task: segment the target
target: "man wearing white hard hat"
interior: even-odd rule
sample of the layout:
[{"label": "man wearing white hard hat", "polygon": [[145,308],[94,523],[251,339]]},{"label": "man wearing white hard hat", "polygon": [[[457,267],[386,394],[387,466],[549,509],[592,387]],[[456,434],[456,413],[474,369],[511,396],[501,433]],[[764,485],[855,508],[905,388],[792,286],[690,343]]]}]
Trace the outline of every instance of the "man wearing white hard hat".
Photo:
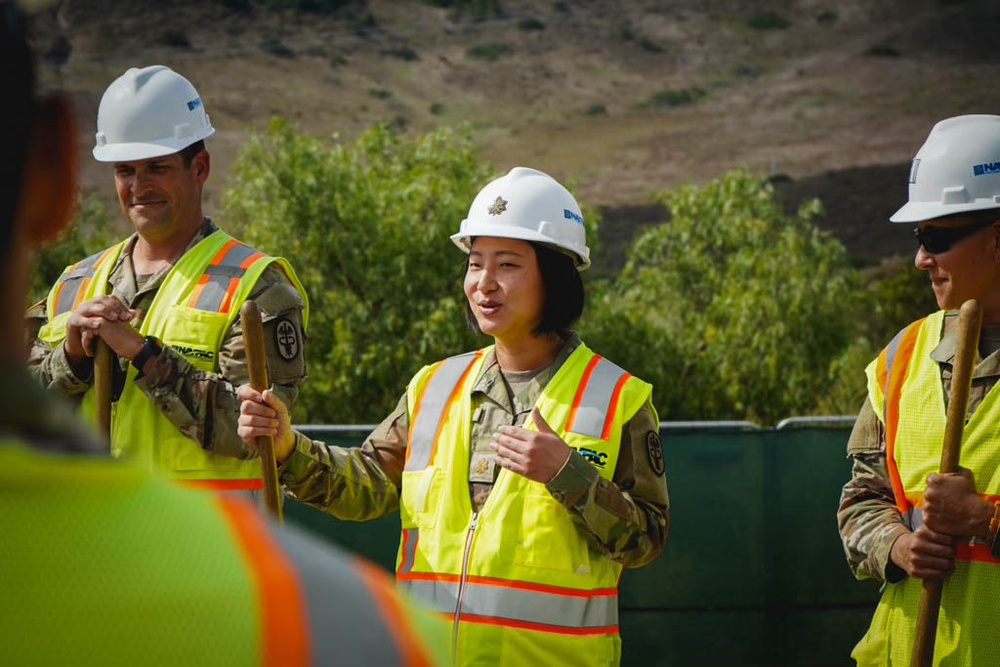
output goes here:
[{"label": "man wearing white hard hat", "polygon": [[[915,267],[927,273],[940,310],[902,329],[867,369],[869,395],[862,408],[847,446],[854,472],[842,492],[837,520],[850,567],[859,579],[873,578],[886,584],[870,628],[852,654],[860,665],[910,664],[917,637],[917,621],[924,579],[944,581],[935,635],[920,640],[922,651],[933,652],[934,665],[984,665],[997,663],[998,602],[1000,595],[1000,392],[995,388],[1000,376],[1000,115],[964,115],[937,122],[911,164],[908,202],[889,219],[895,224],[912,224],[918,244]],[[959,472],[940,474],[947,410],[956,355],[958,310],[967,300],[978,300],[983,317],[961,445]]]},{"label": "man wearing white hard hat", "polygon": [[519,167],[486,185],[477,195],[453,240],[468,256],[464,285],[469,326],[492,339],[490,346],[430,364],[414,375],[395,408],[358,449],[330,446],[292,431],[286,407],[273,394],[240,387],[244,400],[240,431],[251,445],[257,437],[272,435],[284,487],[298,499],[340,518],[368,521],[399,510],[402,527],[395,578],[406,591],[452,621],[458,666],[618,665],[621,657],[617,587],[623,569],[645,566],[661,553],[668,533],[669,504],[658,418],[648,384],[590,350],[572,329],[584,308],[584,287],[579,273],[591,264],[580,207],[567,189],[541,171]]},{"label": "man wearing white hard hat", "polygon": [[253,299],[261,310],[269,374],[276,394],[293,404],[306,373],[303,345],[308,310],[305,291],[286,259],[268,256],[224,233],[202,210],[202,192],[212,166],[204,141],[215,132],[198,91],[186,78],[163,65],[129,69],[108,87],[99,106],[94,158],[111,166],[120,207],[136,232],[132,236],[68,267],[43,301],[28,311],[29,325],[38,332],[31,349],[29,367],[44,385],[78,403],[85,418],[95,414],[93,354],[99,337],[115,355],[111,439],[112,452],[165,471],[168,476],[200,487],[253,493],[262,486],[259,457],[237,435],[239,404],[234,388],[248,380],[245,350],[239,316],[243,302]]}]

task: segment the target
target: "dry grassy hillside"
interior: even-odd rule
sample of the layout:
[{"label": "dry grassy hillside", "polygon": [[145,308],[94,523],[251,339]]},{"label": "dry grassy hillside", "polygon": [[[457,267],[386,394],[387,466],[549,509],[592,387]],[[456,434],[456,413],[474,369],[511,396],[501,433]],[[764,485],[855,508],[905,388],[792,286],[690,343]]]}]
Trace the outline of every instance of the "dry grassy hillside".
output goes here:
[{"label": "dry grassy hillside", "polygon": [[219,1],[61,0],[54,11],[35,20],[45,84],[70,90],[82,115],[81,142],[86,188],[110,193],[109,172],[89,159],[97,104],[106,85],[128,67],[162,63],[181,71],[198,86],[218,133],[211,141],[215,172],[209,190],[209,211],[217,206],[233,157],[249,132],[263,128],[273,115],[286,116],[311,133],[350,137],[376,121],[392,121],[414,133],[444,124],[473,123],[483,157],[502,171],[517,164],[533,165],[574,184],[581,198],[604,213],[602,233],[607,253],[615,259],[637,226],[660,220],[662,213],[650,205],[652,194],[687,182],[701,183],[739,165],[777,176],[790,203],[818,195],[828,207],[822,224],[837,233],[860,262],[914,249],[907,231],[890,228],[885,218],[905,199],[908,162],[936,120],[956,113],[1000,112],[1000,52],[994,46],[1000,30],[1000,4],[993,0],[697,0],[613,2],[602,0],[559,1],[499,0],[500,13],[483,21],[415,0],[356,0],[348,12],[330,16],[253,8],[240,12]]}]

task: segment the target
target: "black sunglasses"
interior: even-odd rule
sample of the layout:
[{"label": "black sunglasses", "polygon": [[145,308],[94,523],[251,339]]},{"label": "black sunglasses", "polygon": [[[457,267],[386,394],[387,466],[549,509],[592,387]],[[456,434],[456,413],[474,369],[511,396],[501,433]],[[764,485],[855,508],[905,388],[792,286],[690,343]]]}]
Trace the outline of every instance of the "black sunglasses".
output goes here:
[{"label": "black sunglasses", "polygon": [[992,224],[997,220],[989,219],[961,227],[954,228],[929,226],[922,229],[918,227],[914,229],[915,236],[926,252],[930,254],[938,254],[946,252],[957,242]]}]

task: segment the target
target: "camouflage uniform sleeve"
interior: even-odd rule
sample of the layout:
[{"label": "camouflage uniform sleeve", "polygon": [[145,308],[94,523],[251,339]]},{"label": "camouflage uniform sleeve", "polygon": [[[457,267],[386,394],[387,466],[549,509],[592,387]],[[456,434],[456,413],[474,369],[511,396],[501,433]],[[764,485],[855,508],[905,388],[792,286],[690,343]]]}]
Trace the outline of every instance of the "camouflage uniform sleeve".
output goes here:
[{"label": "camouflage uniform sleeve", "polygon": [[898,537],[909,530],[896,507],[891,483],[887,470],[884,427],[866,399],[857,419],[848,443],[848,456],[852,463],[852,477],[842,490],[837,518],[841,538],[850,569],[859,580],[871,578],[884,582],[897,583],[906,577],[905,571],[892,563],[890,557],[892,545]]},{"label": "camouflage uniform sleeve", "polygon": [[78,401],[87,390],[92,381],[93,363],[91,359],[81,370],[83,377],[78,376],[71,367],[61,345],[53,348],[46,342],[38,339],[38,332],[47,321],[46,308],[46,301],[43,300],[29,309],[25,316],[27,355],[27,365],[32,376],[49,390],[62,395],[69,399]]},{"label": "camouflage uniform sleeve", "polygon": [[[669,502],[656,412],[648,402],[624,427],[619,456],[612,482],[600,477],[596,468],[577,452],[573,452],[563,469],[548,483],[547,488],[569,511],[591,547],[626,567],[635,568],[648,564],[663,551],[669,528]],[[649,454],[653,448],[658,456]]]},{"label": "camouflage uniform sleeve", "polygon": [[280,480],[291,497],[343,520],[361,521],[378,518],[396,511],[399,507],[399,489],[405,460],[408,424],[405,393],[391,414],[370,434],[361,447],[338,447],[315,441],[300,433],[296,433],[296,446],[294,452],[279,469]]},{"label": "camouflage uniform sleeve", "polygon": [[[249,380],[241,324],[238,316],[223,338],[218,359],[219,373],[204,371],[193,366],[178,352],[166,346],[147,375],[136,380],[136,384],[159,408],[164,415],[185,435],[201,444],[204,449],[228,456],[245,459],[256,455],[246,446],[236,432],[240,403],[235,389]],[[261,314],[269,378],[272,390],[292,409],[306,375],[304,348],[305,336],[302,324],[303,299],[276,265],[271,264],[262,274],[248,298],[258,304]]]}]

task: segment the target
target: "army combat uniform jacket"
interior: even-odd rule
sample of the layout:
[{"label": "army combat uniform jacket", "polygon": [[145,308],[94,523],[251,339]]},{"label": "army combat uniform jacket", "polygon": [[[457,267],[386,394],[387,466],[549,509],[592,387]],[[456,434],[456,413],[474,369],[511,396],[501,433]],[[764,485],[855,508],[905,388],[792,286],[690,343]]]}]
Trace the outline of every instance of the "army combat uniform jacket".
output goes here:
[{"label": "army combat uniform jacket", "polygon": [[[239,459],[253,458],[255,454],[238,438],[237,427],[240,403],[235,389],[249,380],[240,321],[238,316],[223,337],[217,357],[218,373],[199,369],[186,358],[183,351],[166,346],[158,356],[149,373],[134,380],[135,384],[179,431],[209,452]],[[257,303],[261,311],[269,375],[274,390],[289,406],[293,405],[306,375],[303,321],[304,299],[281,270],[272,264],[264,270],[248,297]],[[80,401],[93,382],[92,362],[79,377],[70,366],[61,345],[54,347],[37,336],[47,319],[45,300],[28,310],[29,370],[43,385],[73,401]],[[131,256],[136,237],[132,237],[119,257],[109,276],[110,293],[120,299],[129,307],[140,311],[140,319],[132,324],[139,326],[172,266],[150,276],[136,276]],[[123,388],[129,361],[120,358],[115,371],[113,398],[117,399]],[[187,252],[216,231],[217,227],[208,218],[190,243]]]},{"label": "army combat uniform jacket", "polygon": [[[645,404],[624,427],[618,460],[610,482],[599,474],[593,452],[573,452],[562,470],[545,486],[555,499],[565,507],[591,548],[626,567],[640,567],[651,561],[663,550],[669,527],[669,504],[658,422],[652,404]],[[280,470],[280,479],[292,497],[346,520],[370,520],[399,510],[399,492],[406,454],[409,423],[405,393],[396,408],[369,436],[360,448],[341,448],[314,441],[302,434],[296,434],[296,449]],[[502,373],[493,354],[488,355],[472,392],[473,415],[469,478],[472,503],[477,510],[483,506],[499,470],[492,462],[491,438],[501,424],[523,425],[545,386],[580,343],[579,337],[573,333],[552,365],[536,373]]]}]

